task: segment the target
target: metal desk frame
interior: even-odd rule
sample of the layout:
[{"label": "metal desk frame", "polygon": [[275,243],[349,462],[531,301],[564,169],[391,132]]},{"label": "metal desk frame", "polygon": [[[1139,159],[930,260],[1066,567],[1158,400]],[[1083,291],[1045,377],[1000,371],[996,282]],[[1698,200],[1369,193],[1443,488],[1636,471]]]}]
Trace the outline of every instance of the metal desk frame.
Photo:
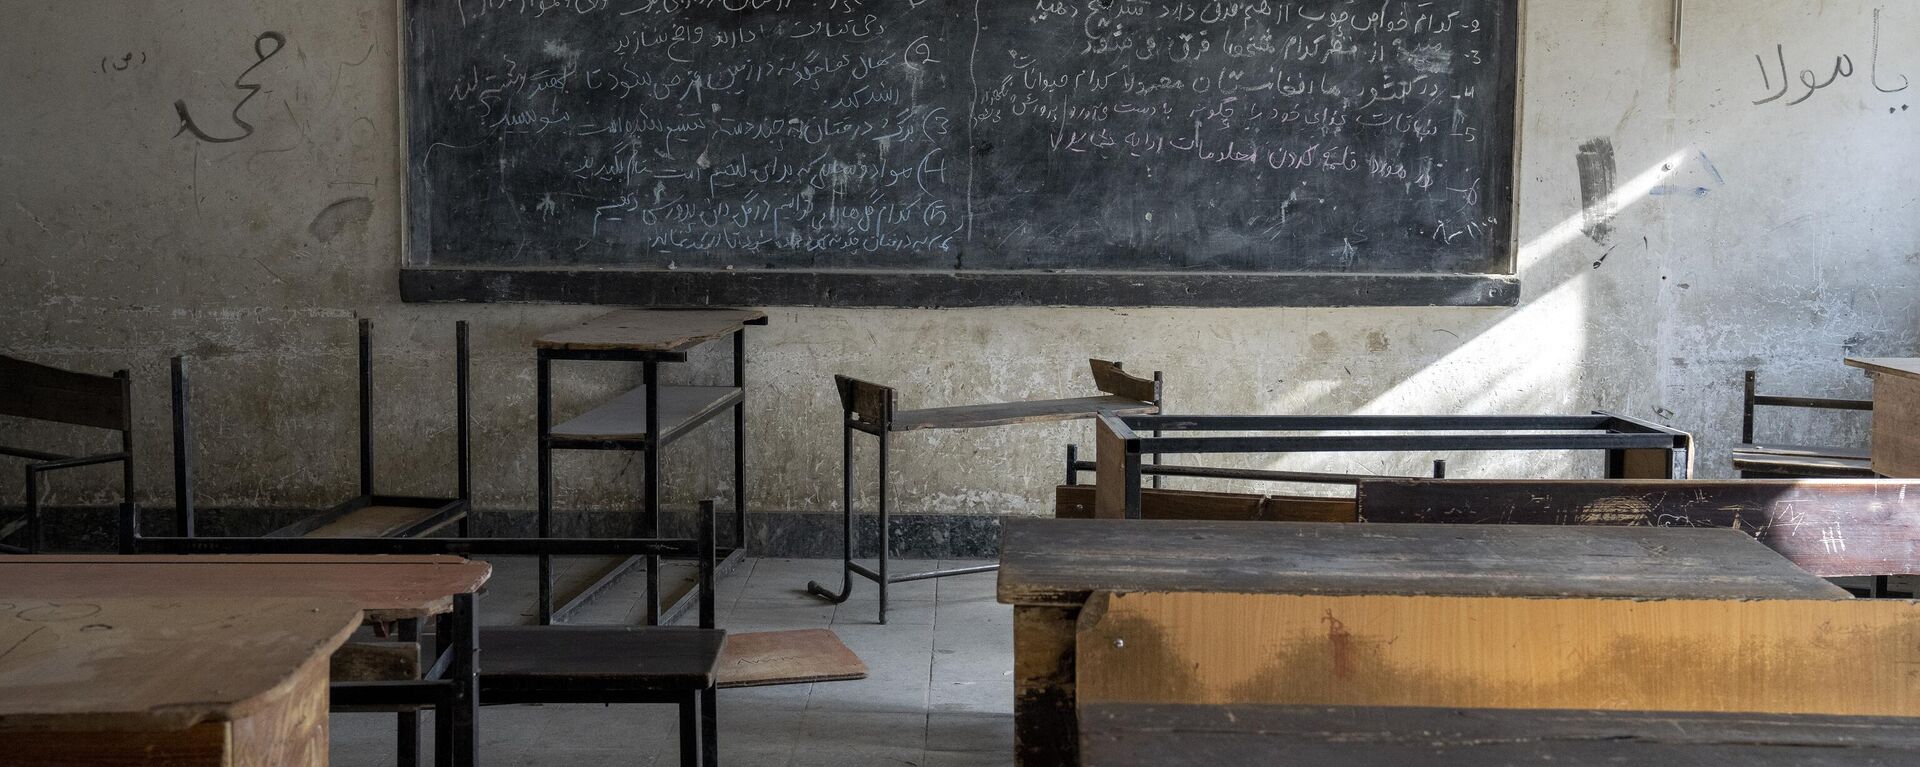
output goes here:
[{"label": "metal desk frame", "polygon": [[[766,317],[746,321],[732,333],[732,385],[740,390],[730,403],[663,435],[659,425],[660,363],[686,362],[690,356],[684,351],[537,349],[538,511],[538,537],[553,538],[553,477],[552,456],[553,450],[634,451],[644,453],[642,537],[660,537],[660,452],[666,445],[729,409],[733,415],[734,547],[721,549],[715,577],[728,573],[744,559],[746,550],[745,451],[744,446],[745,326],[767,325]],[[554,361],[641,362],[645,397],[645,438],[635,440],[569,440],[553,437],[551,370]],[[547,625],[562,621],[643,561],[643,557],[627,557],[561,606],[554,606],[552,556],[539,555],[538,624]],[[669,622],[696,604],[697,590],[664,610],[660,605],[659,561],[656,556],[645,556],[648,626]]]},{"label": "metal desk frame", "polygon": [[[1408,452],[1445,451],[1604,451],[1606,476],[1613,479],[1633,477],[1632,456],[1664,453],[1659,479],[1691,478],[1692,435],[1642,420],[1597,411],[1586,416],[1188,416],[1099,414],[1102,440],[1117,439],[1122,452],[1118,460],[1127,519],[1140,519],[1142,476],[1218,476],[1223,470],[1180,471],[1181,467],[1143,468],[1146,456],[1263,453]],[[1295,482],[1311,476],[1294,472],[1248,472],[1236,473],[1235,478]],[[1219,432],[1278,432],[1282,434],[1214,435]],[[1309,432],[1363,432],[1357,435],[1323,435]]]}]

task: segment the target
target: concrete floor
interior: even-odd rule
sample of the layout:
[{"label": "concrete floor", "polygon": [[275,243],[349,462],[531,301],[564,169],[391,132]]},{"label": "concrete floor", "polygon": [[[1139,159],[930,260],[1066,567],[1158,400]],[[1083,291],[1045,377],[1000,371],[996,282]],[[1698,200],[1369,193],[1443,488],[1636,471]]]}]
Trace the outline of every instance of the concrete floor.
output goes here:
[{"label": "concrete floor", "polygon": [[[1012,764],[1012,609],[994,601],[995,575],[983,574],[897,585],[890,591],[889,625],[876,625],[876,591],[870,582],[857,581],[852,599],[837,607],[804,594],[808,579],[838,582],[837,561],[764,559],[744,561],[717,589],[719,626],[733,632],[829,627],[869,666],[870,678],[861,681],[720,691],[719,738],[722,763],[747,767],[849,767],[912,765],[923,767],[986,767]],[[482,762],[488,765],[677,765],[676,709],[668,705],[549,705],[485,707],[481,712]],[[393,764],[393,715],[334,714],[331,762],[347,766]],[[531,560],[500,560],[482,603],[483,623],[524,623],[531,609],[534,580]],[[634,623],[645,578],[628,576],[588,607],[576,623]],[[896,572],[984,563],[895,560]]]}]

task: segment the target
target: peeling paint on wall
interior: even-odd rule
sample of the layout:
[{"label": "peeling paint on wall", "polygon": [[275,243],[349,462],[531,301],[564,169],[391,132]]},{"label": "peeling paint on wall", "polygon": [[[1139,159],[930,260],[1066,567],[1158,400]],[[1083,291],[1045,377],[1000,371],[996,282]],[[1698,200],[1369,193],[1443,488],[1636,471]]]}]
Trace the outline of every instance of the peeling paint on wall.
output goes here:
[{"label": "peeling paint on wall", "polygon": [[1603,137],[1593,139],[1581,145],[1576,157],[1582,202],[1583,233],[1597,244],[1605,245],[1609,243],[1614,229],[1613,222],[1618,210],[1611,198],[1617,185],[1618,169],[1613,142],[1608,138]]}]

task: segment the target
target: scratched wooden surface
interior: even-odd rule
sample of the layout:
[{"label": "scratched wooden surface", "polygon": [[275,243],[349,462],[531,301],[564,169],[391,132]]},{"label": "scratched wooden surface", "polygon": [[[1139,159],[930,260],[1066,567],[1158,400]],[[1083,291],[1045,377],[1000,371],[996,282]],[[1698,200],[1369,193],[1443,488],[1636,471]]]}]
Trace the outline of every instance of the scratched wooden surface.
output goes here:
[{"label": "scratched wooden surface", "polygon": [[0,599],[0,720],[0,732],[183,730],[204,721],[227,721],[245,718],[286,694],[296,673],[316,662],[324,675],[328,656],[362,622],[358,605],[341,599],[285,598],[174,598]]},{"label": "scratched wooden surface", "polygon": [[168,555],[58,555],[0,556],[0,598],[87,599],[102,597],[184,597],[203,598],[300,597],[344,600],[360,606],[371,620],[388,620],[423,617],[450,611],[452,595],[477,592],[491,575],[491,564],[450,556],[219,555],[172,556]]},{"label": "scratched wooden surface", "polygon": [[1667,767],[1850,767],[1920,763],[1920,720],[1897,718],[1797,716],[1739,714],[1492,710],[1375,707],[1215,706],[1101,704],[1089,706],[1082,714],[1082,764],[1088,767],[1205,767],[1271,764],[1283,756],[1289,764],[1359,767],[1479,767],[1544,764],[1573,767],[1656,765]]},{"label": "scratched wooden surface", "polygon": [[728,634],[720,660],[717,686],[724,688],[766,686],[863,679],[868,676],[867,666],[830,630],[822,629]]},{"label": "scratched wooden surface", "polygon": [[1279,522],[1187,522],[1140,520],[1118,525],[1099,520],[1008,519],[1002,525],[999,599],[1004,603],[1079,605],[1094,591],[1175,591],[1314,594],[1395,594],[1697,598],[1843,598],[1846,592],[1800,569],[1745,535],[1731,530],[1425,525],[1352,525]]},{"label": "scratched wooden surface", "polygon": [[1486,525],[1550,525],[1727,528],[1749,534],[1808,572],[1824,577],[1920,574],[1920,482],[1842,480],[1632,481],[1372,480],[1361,483],[1358,494],[1361,519],[1368,522]]}]

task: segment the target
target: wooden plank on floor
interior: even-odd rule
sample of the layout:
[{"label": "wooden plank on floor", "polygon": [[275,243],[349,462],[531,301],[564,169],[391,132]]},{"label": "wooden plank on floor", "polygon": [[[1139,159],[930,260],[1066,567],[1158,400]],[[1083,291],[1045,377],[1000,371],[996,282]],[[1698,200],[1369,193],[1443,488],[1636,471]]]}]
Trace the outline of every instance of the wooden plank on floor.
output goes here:
[{"label": "wooden plank on floor", "polygon": [[1635,600],[1183,593],[1098,594],[1082,612],[1078,629],[1076,683],[1079,702],[1389,706],[1764,713],[1910,717],[1920,715],[1920,689],[1898,670],[1920,665],[1920,603],[1893,600],[1807,599]]},{"label": "wooden plank on floor", "polygon": [[719,687],[726,688],[786,685],[861,679],[868,677],[868,667],[832,631],[825,629],[805,629],[801,630],[729,634],[718,671]]}]

